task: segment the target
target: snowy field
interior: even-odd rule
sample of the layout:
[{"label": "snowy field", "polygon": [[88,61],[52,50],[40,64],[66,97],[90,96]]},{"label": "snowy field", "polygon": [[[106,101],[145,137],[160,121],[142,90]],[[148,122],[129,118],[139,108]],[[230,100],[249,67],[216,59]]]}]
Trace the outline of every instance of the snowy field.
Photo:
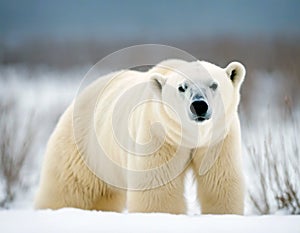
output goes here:
[{"label": "snowy field", "polygon": [[16,211],[0,211],[0,222],[1,232],[10,233],[30,232],[31,233],[60,233],[103,232],[107,233],[112,232],[144,233],[151,232],[171,232],[175,233],[190,232],[203,232],[218,233],[222,232],[235,233],[265,233],[269,232],[274,233],[300,233],[300,216],[237,216],[233,215],[219,216],[206,215],[200,216],[173,215],[167,214],[121,214],[109,212],[86,211],[75,209],[63,209],[56,211],[45,210],[43,211],[22,210]]},{"label": "snowy field", "polygon": [[[246,216],[201,216],[195,194],[195,186],[191,179],[187,179],[186,195],[188,204],[188,215],[148,214],[120,214],[107,212],[85,211],[74,209],[35,211],[31,209],[39,177],[40,168],[47,140],[61,114],[75,96],[81,80],[90,66],[77,67],[69,70],[61,71],[45,67],[39,67],[31,69],[21,66],[2,66],[0,70],[0,96],[1,102],[0,109],[8,105],[8,110],[1,113],[0,126],[18,132],[13,140],[14,150],[18,151],[22,144],[29,140],[26,130],[31,130],[33,134],[29,152],[22,167],[16,167],[14,162],[19,158],[13,160],[9,171],[19,170],[16,180],[12,183],[5,175],[3,168],[0,169],[0,202],[2,210],[0,210],[0,232],[131,232],[273,232],[300,232],[300,216],[292,216],[288,215],[300,211],[297,201],[299,201],[299,167],[300,161],[297,134],[300,130],[299,118],[299,106],[292,106],[292,113],[290,106],[274,107],[272,101],[277,101],[284,78],[280,73],[270,74],[260,71],[255,72],[257,77],[264,82],[263,87],[252,84],[258,94],[249,102],[260,103],[259,111],[254,114],[249,114],[249,107],[241,106],[241,115],[243,138],[244,162],[248,191],[246,203]],[[277,214],[270,216],[253,216],[256,214]],[[269,165],[274,163],[278,165],[275,170]],[[278,85],[273,85],[274,74]],[[267,86],[273,87],[267,91],[263,89]],[[254,120],[258,117],[262,120],[258,123]],[[8,134],[1,135],[5,137],[14,137]],[[16,125],[21,126],[16,131]]]}]

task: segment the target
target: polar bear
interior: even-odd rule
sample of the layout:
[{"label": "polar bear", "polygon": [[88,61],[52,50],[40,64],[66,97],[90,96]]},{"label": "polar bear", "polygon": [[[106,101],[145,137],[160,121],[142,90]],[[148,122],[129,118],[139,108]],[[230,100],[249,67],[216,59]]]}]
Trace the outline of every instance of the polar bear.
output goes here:
[{"label": "polar bear", "polygon": [[130,70],[123,70],[109,74],[95,81],[83,90],[62,115],[48,143],[43,165],[38,192],[35,201],[35,207],[56,209],[66,207],[72,207],[84,209],[122,212],[126,207],[129,212],[163,212],[177,214],[186,213],[184,194],[184,179],[187,171],[192,169],[197,183],[197,194],[202,214],[243,214],[244,204],[244,182],[241,161],[241,138],[239,117],[237,112],[240,99],[240,88],[245,76],[245,68],[240,62],[232,62],[224,69],[208,62],[200,61],[189,62],[181,60],[171,59],[162,62],[145,72]]}]

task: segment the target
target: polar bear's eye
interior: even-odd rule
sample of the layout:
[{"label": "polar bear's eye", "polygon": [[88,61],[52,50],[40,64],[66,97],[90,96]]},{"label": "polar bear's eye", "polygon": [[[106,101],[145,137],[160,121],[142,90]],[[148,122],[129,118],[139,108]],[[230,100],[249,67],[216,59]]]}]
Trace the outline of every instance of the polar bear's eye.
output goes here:
[{"label": "polar bear's eye", "polygon": [[181,92],[185,92],[185,88],[184,90],[183,86],[180,85],[178,88],[179,91]]},{"label": "polar bear's eye", "polygon": [[182,83],[184,84],[180,84],[178,88],[178,91],[181,92],[185,92],[188,87],[186,83]]},{"label": "polar bear's eye", "polygon": [[214,92],[218,87],[218,84],[215,82],[211,84],[210,87]]}]

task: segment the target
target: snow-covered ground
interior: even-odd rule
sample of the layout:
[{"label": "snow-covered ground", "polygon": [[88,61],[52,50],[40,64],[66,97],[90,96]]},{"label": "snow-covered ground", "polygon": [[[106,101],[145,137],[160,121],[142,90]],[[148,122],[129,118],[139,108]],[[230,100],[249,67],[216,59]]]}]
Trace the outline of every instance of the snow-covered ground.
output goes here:
[{"label": "snow-covered ground", "polygon": [[75,233],[106,232],[104,233],[126,232],[130,233],[165,232],[179,233],[186,232],[201,232],[218,233],[222,232],[235,233],[268,233],[300,233],[300,216],[280,216],[276,215],[270,216],[240,216],[230,215],[216,216],[210,215],[190,216],[182,215],[160,214],[155,213],[149,214],[122,214],[109,212],[86,211],[75,209],[62,209],[57,211],[46,210],[42,211],[25,210],[13,211],[0,211],[0,230],[4,233],[18,233],[22,232],[35,233],[66,233],[70,232]]},{"label": "snow-covered ground", "polygon": [[[22,111],[22,116],[29,115],[34,111],[35,121],[34,126],[38,136],[34,142],[32,155],[28,161],[32,165],[24,169],[20,182],[27,182],[28,189],[18,191],[14,201],[4,206],[13,210],[0,210],[0,232],[125,232],[266,232],[300,232],[300,216],[284,216],[280,215],[270,216],[204,216],[200,215],[199,205],[196,200],[195,186],[191,178],[187,179],[186,195],[189,215],[147,214],[121,214],[105,212],[85,211],[74,209],[65,209],[57,211],[32,211],[32,205],[35,191],[37,186],[41,163],[48,138],[62,112],[75,96],[81,80],[84,75],[88,70],[89,66],[79,67],[65,71],[54,70],[46,67],[36,68],[32,70],[22,66],[0,67],[0,97],[3,102],[13,97],[17,104],[15,116],[18,120],[24,121],[19,115]],[[258,171],[249,166],[249,156],[255,156],[260,159],[265,157],[266,149],[266,142],[269,143],[267,149],[275,152],[284,160],[286,155],[293,156],[298,147],[296,133],[300,130],[299,111],[294,111],[296,124],[290,121],[289,114],[285,119],[278,113],[272,115],[274,109],[264,107],[269,105],[273,95],[277,96],[280,89],[276,86],[270,94],[260,90],[261,96],[255,96],[254,103],[259,101],[261,110],[265,110],[258,117],[262,120],[258,125],[253,121],[248,121],[248,117],[241,113],[245,159],[245,170],[249,190],[254,193],[259,202],[265,200],[259,199],[261,194],[258,186],[260,177]],[[275,197],[270,192],[270,213],[278,213]],[[256,214],[252,204],[249,200],[246,204],[246,215]],[[271,86],[273,81],[270,77],[261,73],[257,75],[265,76],[265,86]],[[0,176],[0,202],[4,191],[4,182]],[[291,175],[292,184],[299,190],[298,178]],[[290,212],[280,211],[282,215]],[[253,148],[253,154],[249,153]]]}]

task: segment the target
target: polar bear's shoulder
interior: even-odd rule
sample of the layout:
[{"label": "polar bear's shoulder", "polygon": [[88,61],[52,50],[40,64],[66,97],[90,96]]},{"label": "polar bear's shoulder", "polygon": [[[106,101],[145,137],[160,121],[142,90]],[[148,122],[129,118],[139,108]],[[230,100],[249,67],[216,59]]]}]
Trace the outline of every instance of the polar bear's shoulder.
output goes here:
[{"label": "polar bear's shoulder", "polygon": [[177,59],[169,59],[161,62],[156,65],[151,69],[150,68],[149,73],[159,73],[164,75],[177,68],[188,63],[188,62],[183,60]]}]

